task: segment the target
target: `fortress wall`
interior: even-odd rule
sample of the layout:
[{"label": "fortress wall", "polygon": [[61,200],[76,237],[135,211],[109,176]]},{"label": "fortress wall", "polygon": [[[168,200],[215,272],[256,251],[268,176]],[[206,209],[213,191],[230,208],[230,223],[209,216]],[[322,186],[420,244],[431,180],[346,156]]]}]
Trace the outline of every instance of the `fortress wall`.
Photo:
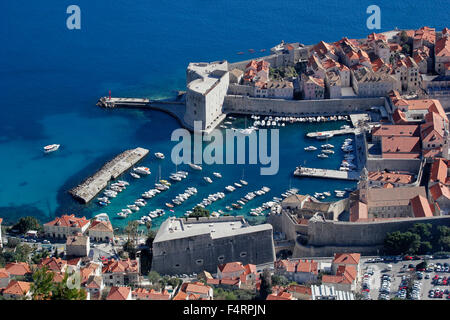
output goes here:
[{"label": "fortress wall", "polygon": [[248,113],[266,115],[294,115],[299,116],[309,114],[327,114],[332,115],[341,113],[342,114],[365,111],[371,107],[376,106],[384,106],[385,102],[385,98],[381,97],[373,98],[335,99],[313,100],[288,100],[276,99],[258,98],[236,95],[226,95],[224,102],[224,111],[228,113]]},{"label": "fortress wall", "polygon": [[249,95],[253,95],[254,91],[254,87],[248,85],[230,84],[229,83],[228,92],[227,94],[232,95],[242,95],[246,96]]},{"label": "fortress wall", "polygon": [[353,253],[355,252],[360,253],[363,255],[377,255],[381,252],[383,247],[382,245],[376,246],[339,246],[303,246],[297,242],[294,248],[292,258],[311,257],[332,257],[336,253]]},{"label": "fortress wall", "polygon": [[444,225],[450,226],[450,215],[430,218],[418,218],[390,221],[362,223],[321,221],[309,222],[308,227],[308,245],[315,246],[347,246],[351,247],[358,246],[371,246],[382,245],[387,233],[397,231],[404,231],[411,227],[416,223],[431,223],[433,226]]}]

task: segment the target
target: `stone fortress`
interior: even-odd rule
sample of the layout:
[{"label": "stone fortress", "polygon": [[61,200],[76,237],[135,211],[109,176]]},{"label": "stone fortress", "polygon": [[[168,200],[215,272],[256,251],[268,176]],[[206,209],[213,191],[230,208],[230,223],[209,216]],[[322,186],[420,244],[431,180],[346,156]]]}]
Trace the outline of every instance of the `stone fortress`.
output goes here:
[{"label": "stone fortress", "polygon": [[218,218],[169,218],[161,224],[153,243],[153,251],[152,270],[165,274],[198,273],[205,270],[209,272],[215,273],[219,264],[236,261],[246,264],[250,263],[255,265],[271,263],[275,260],[272,226],[268,224],[250,226],[242,216],[225,216]]}]

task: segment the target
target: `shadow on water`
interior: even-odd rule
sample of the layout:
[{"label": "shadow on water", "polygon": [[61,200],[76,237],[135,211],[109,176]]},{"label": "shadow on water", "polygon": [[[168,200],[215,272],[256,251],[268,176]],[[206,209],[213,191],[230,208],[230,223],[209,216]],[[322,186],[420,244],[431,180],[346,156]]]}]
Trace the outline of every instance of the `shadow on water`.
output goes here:
[{"label": "shadow on water", "polygon": [[19,206],[0,207],[0,215],[4,220],[4,224],[12,224],[18,221],[21,217],[32,216],[36,218],[41,222],[46,222],[48,218],[51,218],[48,212],[45,212],[32,205],[22,205]]}]

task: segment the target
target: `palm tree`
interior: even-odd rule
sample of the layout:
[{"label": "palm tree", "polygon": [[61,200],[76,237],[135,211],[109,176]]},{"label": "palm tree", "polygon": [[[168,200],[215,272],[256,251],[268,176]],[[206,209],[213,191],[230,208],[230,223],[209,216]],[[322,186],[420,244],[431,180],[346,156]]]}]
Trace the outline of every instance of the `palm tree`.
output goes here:
[{"label": "palm tree", "polygon": [[35,271],[33,274],[33,283],[31,284],[32,300],[49,300],[52,295],[52,291],[54,287],[53,283],[54,273],[48,270],[47,266]]}]

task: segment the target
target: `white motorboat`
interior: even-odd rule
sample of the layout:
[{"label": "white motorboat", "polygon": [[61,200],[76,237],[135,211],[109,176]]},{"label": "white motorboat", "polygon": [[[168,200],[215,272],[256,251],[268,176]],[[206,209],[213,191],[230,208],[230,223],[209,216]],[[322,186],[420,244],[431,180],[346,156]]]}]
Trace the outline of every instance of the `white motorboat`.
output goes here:
[{"label": "white motorboat", "polygon": [[60,146],[60,144],[50,144],[52,145],[48,145],[43,148],[45,153],[50,153],[58,150]]},{"label": "white motorboat", "polygon": [[165,158],[164,154],[160,152],[156,152],[155,155],[157,158],[161,159],[165,159]]},{"label": "white motorboat", "polygon": [[230,192],[233,192],[235,189],[233,186],[229,185],[225,187],[226,190]]},{"label": "white motorboat", "polygon": [[206,182],[211,183],[213,182],[211,178],[209,177],[205,177],[203,178]]},{"label": "white motorboat", "polygon": [[304,150],[307,151],[313,151],[317,150],[317,147],[311,146],[307,146],[309,147],[305,147]]},{"label": "white motorboat", "polygon": [[319,158],[328,158],[328,155],[322,153],[316,156]]},{"label": "white motorboat", "polygon": [[131,172],[130,175],[134,178],[138,179],[141,177],[139,175],[133,172]]},{"label": "white motorboat", "polygon": [[138,174],[145,175],[150,175],[151,173],[150,169],[147,167],[141,166],[139,167],[133,168],[133,171]]},{"label": "white motorboat", "polygon": [[202,170],[202,167],[200,165],[189,163],[189,165],[192,169],[200,171]]},{"label": "white motorboat", "polygon": [[325,145],[321,145],[321,148],[325,149],[334,148],[334,145],[330,144],[323,144]]},{"label": "white motorboat", "polygon": [[332,154],[336,153],[332,150],[326,149],[321,151],[323,152],[322,153],[328,154]]},{"label": "white motorboat", "polygon": [[117,215],[119,218],[127,218],[128,215],[126,213],[122,212],[118,212]]},{"label": "white motorboat", "polygon": [[217,172],[213,172],[213,175],[218,178],[222,178],[222,175],[221,174]]},{"label": "white motorboat", "polygon": [[237,187],[241,188],[242,186],[242,185],[236,182],[233,184]]},{"label": "white motorboat", "polygon": [[244,180],[240,180],[240,182],[241,184],[246,186],[247,184],[248,186],[248,182]]}]

